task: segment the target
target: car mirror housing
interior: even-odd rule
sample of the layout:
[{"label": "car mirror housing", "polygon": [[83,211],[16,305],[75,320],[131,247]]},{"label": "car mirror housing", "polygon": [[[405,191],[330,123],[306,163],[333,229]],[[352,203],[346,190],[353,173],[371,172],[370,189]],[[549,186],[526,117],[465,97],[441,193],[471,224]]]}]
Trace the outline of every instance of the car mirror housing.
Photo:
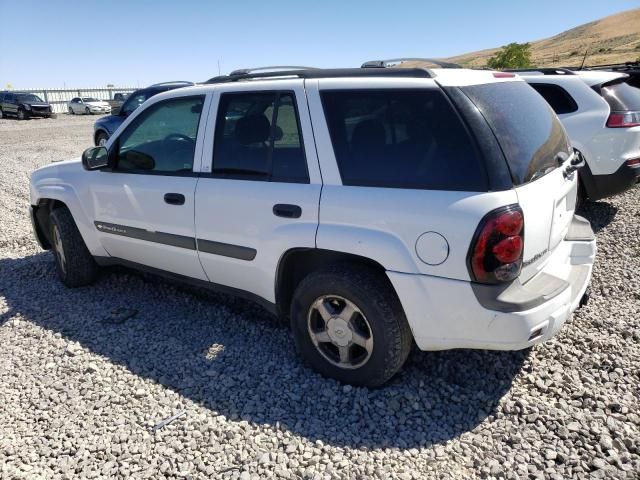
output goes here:
[{"label": "car mirror housing", "polygon": [[111,110],[111,114],[114,115],[119,115],[121,110],[121,106],[112,106]]},{"label": "car mirror housing", "polygon": [[98,146],[96,147],[92,147],[85,150],[82,155],[82,162],[83,168],[90,171],[100,169],[108,166],[108,150],[103,146]]}]

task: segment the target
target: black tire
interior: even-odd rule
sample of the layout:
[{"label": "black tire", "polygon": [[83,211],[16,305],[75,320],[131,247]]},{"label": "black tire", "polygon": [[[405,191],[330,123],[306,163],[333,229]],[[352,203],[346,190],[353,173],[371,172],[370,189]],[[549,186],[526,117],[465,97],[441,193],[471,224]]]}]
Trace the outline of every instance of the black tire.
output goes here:
[{"label": "black tire", "polygon": [[68,107],[68,113],[72,115],[75,115],[75,112],[72,107]]},{"label": "black tire", "polygon": [[[358,386],[375,387],[382,385],[395,375],[405,363],[412,346],[412,335],[401,305],[390,283],[384,275],[366,267],[343,264],[338,264],[310,274],[301,281],[293,296],[290,315],[293,334],[298,352],[310,366],[324,376],[334,378],[341,382]],[[314,343],[310,333],[310,309],[319,298],[334,295],[339,296],[353,303],[360,311],[356,316],[362,315],[369,329],[372,342],[371,353],[363,363],[352,368],[345,368],[331,363]],[[331,346],[328,342],[321,345]]]},{"label": "black tire", "polygon": [[65,207],[60,207],[52,211],[50,215],[50,235],[52,248],[56,262],[56,270],[61,281],[68,287],[77,287],[87,285],[93,282],[97,276],[98,268],[92,256],[88,250],[69,210]]},{"label": "black tire", "polygon": [[[100,146],[104,144],[108,140],[109,136],[104,132],[100,131],[96,134],[95,139],[95,144],[96,146]],[[104,143],[100,143],[103,142],[104,140]]]},{"label": "black tire", "polygon": [[21,106],[18,110],[17,114],[17,118],[20,120],[27,120],[29,119],[29,115]]},{"label": "black tire", "polygon": [[0,119],[4,118],[5,116],[1,108],[0,109]]},{"label": "black tire", "polygon": [[582,210],[585,206],[588,200],[588,195],[582,179],[578,176],[578,184],[576,200],[576,210]]},{"label": "black tire", "polygon": [[90,115],[91,113],[90,109],[88,108],[90,107],[86,107],[85,110],[85,114]]}]

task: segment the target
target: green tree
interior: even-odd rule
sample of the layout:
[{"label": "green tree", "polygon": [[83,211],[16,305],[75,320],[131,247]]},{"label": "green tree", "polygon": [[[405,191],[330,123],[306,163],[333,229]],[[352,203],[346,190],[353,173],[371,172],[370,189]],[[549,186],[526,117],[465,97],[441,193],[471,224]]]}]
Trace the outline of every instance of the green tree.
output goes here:
[{"label": "green tree", "polygon": [[488,60],[487,66],[494,69],[519,68],[526,68],[531,66],[531,59],[530,44],[528,43],[519,44],[514,42],[504,46],[501,50]]}]

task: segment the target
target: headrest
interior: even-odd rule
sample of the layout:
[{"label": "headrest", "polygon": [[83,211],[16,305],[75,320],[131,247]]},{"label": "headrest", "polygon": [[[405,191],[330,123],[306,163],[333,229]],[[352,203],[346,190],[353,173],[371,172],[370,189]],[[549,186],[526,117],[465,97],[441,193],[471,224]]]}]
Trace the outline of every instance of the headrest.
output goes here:
[{"label": "headrest", "polygon": [[237,120],[234,133],[237,140],[240,144],[247,145],[268,141],[270,131],[270,122],[264,114],[256,114],[243,117]]}]

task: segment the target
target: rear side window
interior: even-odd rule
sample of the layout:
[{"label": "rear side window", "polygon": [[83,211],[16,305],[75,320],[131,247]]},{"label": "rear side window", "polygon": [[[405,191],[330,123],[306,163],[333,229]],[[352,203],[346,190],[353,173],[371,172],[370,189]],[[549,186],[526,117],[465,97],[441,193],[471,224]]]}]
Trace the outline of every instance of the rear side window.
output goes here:
[{"label": "rear side window", "polygon": [[398,188],[467,191],[487,191],[486,177],[477,152],[465,127],[441,90],[420,90],[373,90],[323,91],[321,97],[343,185],[352,186],[366,186]]},{"label": "rear side window", "polygon": [[549,104],[556,114],[565,114],[574,112],[578,110],[578,105],[568,92],[563,88],[557,85],[551,84],[547,84],[531,83],[530,86],[540,94]]},{"label": "rear side window", "polygon": [[250,92],[246,93],[222,94],[217,116],[213,160],[213,177],[293,183],[308,183],[309,179],[294,94],[290,92]]},{"label": "rear side window", "polygon": [[562,154],[568,156],[570,152],[569,141],[559,120],[544,99],[524,82],[514,81],[469,86],[461,88],[481,112],[491,127],[504,153],[515,185],[521,185],[544,175],[559,166],[558,157]]},{"label": "rear side window", "polygon": [[618,82],[603,85],[600,89],[600,93],[610,106],[612,111],[616,112],[627,111],[640,111],[640,89],[629,84],[625,81],[616,81]]}]

